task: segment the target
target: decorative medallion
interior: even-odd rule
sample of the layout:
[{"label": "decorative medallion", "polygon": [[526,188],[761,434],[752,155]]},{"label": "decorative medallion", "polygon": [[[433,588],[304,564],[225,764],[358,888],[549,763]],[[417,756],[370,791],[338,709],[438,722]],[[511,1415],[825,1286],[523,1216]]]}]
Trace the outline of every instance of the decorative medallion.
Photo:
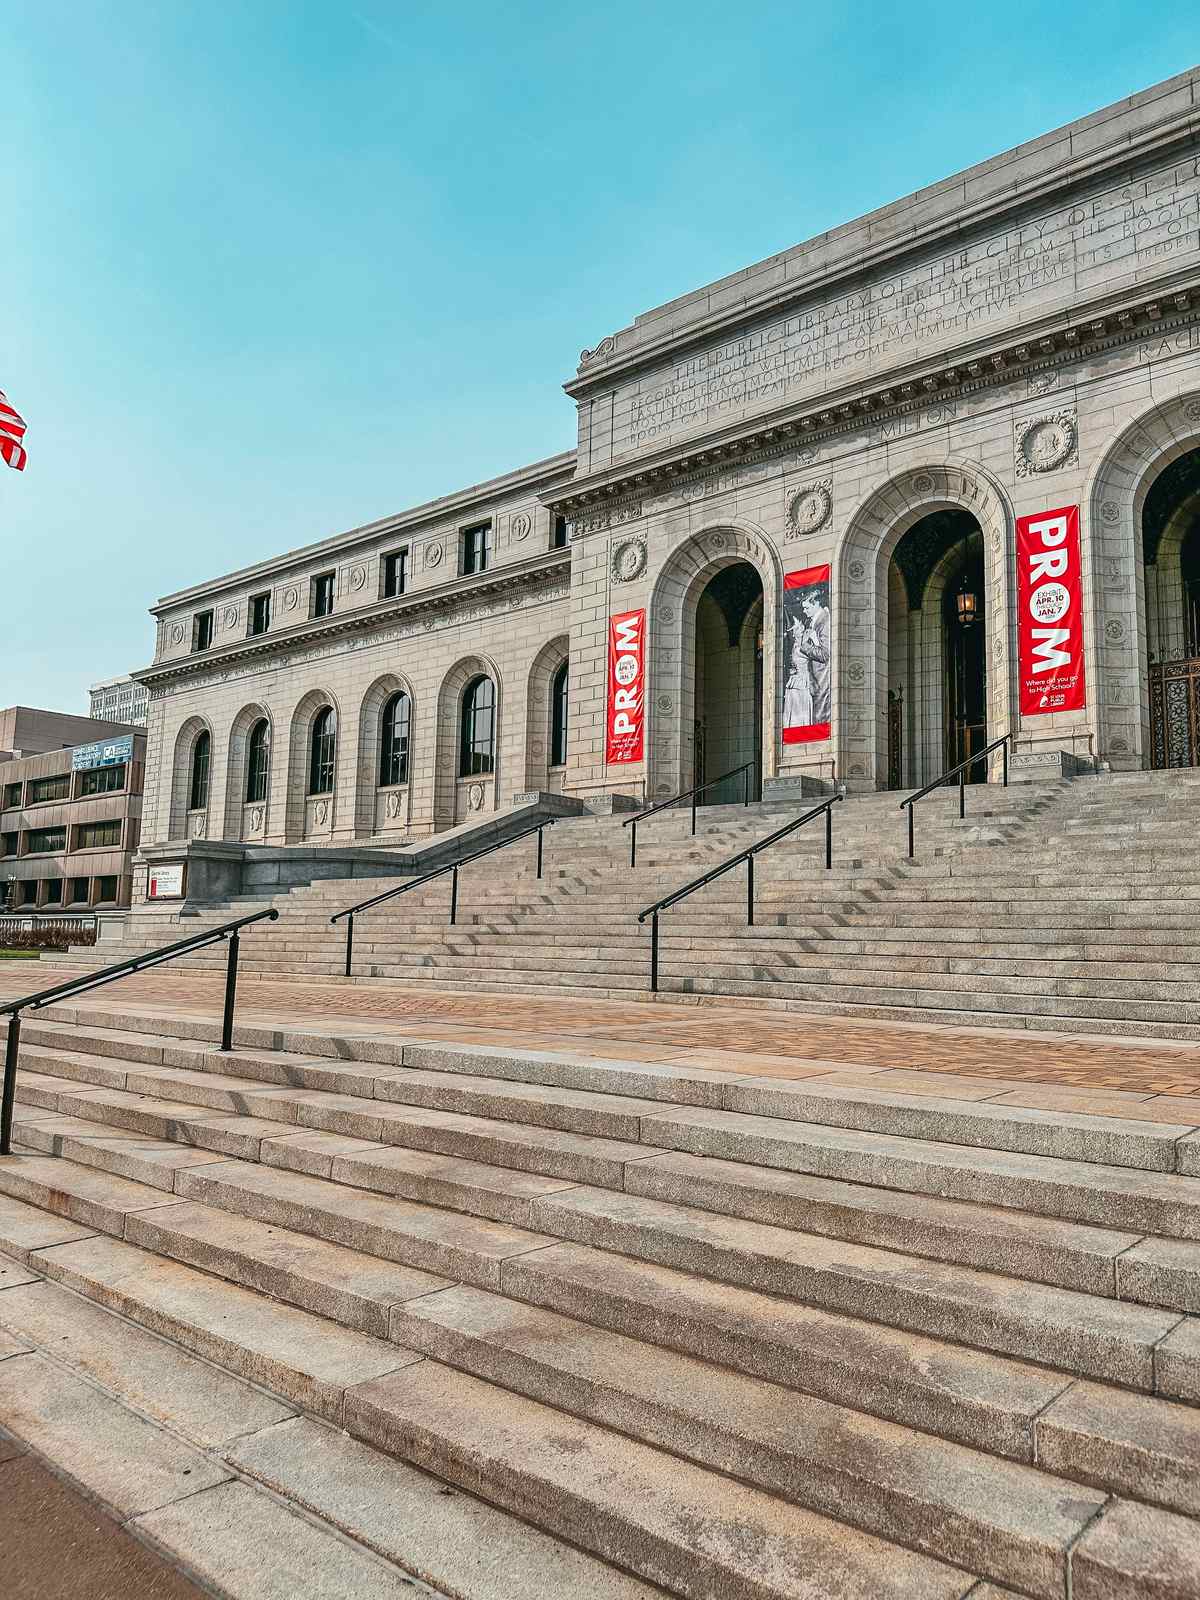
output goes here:
[{"label": "decorative medallion", "polygon": [[365,585],[366,579],[366,570],[364,566],[356,566],[351,569],[349,581],[352,591],[361,591]]},{"label": "decorative medallion", "polygon": [[400,797],[399,793],[393,790],[387,794],[385,805],[385,814],[390,819],[394,819],[399,815],[400,807]]},{"label": "decorative medallion", "polygon": [[290,611],[296,609],[299,599],[298,589],[295,587],[290,587],[282,593],[282,604],[285,610]]},{"label": "decorative medallion", "polygon": [[471,783],[468,792],[468,804],[470,810],[475,811],[482,809],[484,798],[484,785],[477,783]]},{"label": "decorative medallion", "polygon": [[931,493],[935,486],[933,476],[925,471],[914,475],[911,481],[910,486],[913,493],[919,495],[926,495]]},{"label": "decorative medallion", "polygon": [[993,640],[992,649],[993,658],[996,663],[999,663],[1002,657],[1004,649],[1004,642],[998,634]]},{"label": "decorative medallion", "polygon": [[425,547],[424,560],[424,565],[427,569],[436,568],[442,561],[444,552],[441,542],[432,542]]},{"label": "decorative medallion", "polygon": [[1114,754],[1123,754],[1128,752],[1129,748],[1127,741],[1122,738],[1116,738],[1111,741],[1110,748]]},{"label": "decorative medallion", "polygon": [[1200,421],[1200,399],[1194,399],[1187,402],[1183,408],[1185,417],[1191,421]]},{"label": "decorative medallion", "polygon": [[852,685],[860,685],[865,681],[866,675],[866,670],[864,664],[859,661],[854,661],[849,665],[847,677]]},{"label": "decorative medallion", "polygon": [[238,618],[238,611],[236,606],[227,606],[224,611],[223,618],[226,627],[231,627],[235,626]]},{"label": "decorative medallion", "polygon": [[1104,502],[1101,508],[1101,514],[1104,521],[1110,524],[1115,524],[1120,518],[1120,507],[1118,503],[1110,500]]},{"label": "decorative medallion", "polygon": [[182,643],[184,636],[184,629],[182,623],[176,623],[171,626],[170,634],[171,642],[175,644]]},{"label": "decorative medallion", "polygon": [[712,549],[717,550],[723,550],[726,543],[726,539],[724,534],[718,532],[711,535],[709,543]]},{"label": "decorative medallion", "polygon": [[663,713],[669,713],[673,708],[673,701],[670,695],[665,694],[658,696],[657,705],[657,709]]},{"label": "decorative medallion", "polygon": [[817,533],[828,522],[832,512],[832,478],[827,478],[803,487],[793,494],[788,507],[788,520],[794,535],[807,536]]},{"label": "decorative medallion", "polygon": [[318,826],[322,826],[327,822],[329,814],[329,804],[327,800],[322,800],[317,803],[315,814],[315,818]]},{"label": "decorative medallion", "polygon": [[865,767],[859,762],[853,762],[849,769],[849,776],[856,778],[861,778],[866,776]]},{"label": "decorative medallion", "polygon": [[1015,471],[1018,477],[1049,472],[1063,466],[1076,456],[1077,436],[1076,412],[1071,408],[1057,413],[1015,423],[1016,433]]},{"label": "decorative medallion", "polygon": [[848,573],[851,579],[856,582],[862,582],[866,575],[866,567],[864,562],[856,559],[849,564]]},{"label": "decorative medallion", "polygon": [[510,525],[512,537],[517,541],[522,541],[527,538],[532,528],[532,520],[529,514],[525,512],[518,512],[512,517]]},{"label": "decorative medallion", "polygon": [[1110,642],[1117,643],[1123,640],[1125,636],[1125,623],[1120,617],[1110,617],[1105,623],[1105,635]]},{"label": "decorative medallion", "polygon": [[673,607],[667,606],[663,606],[659,612],[659,619],[662,625],[671,625],[675,620],[676,614]]},{"label": "decorative medallion", "polygon": [[633,581],[643,573],[647,564],[648,555],[646,541],[638,536],[623,541],[613,547],[610,565],[613,580],[620,583]]}]

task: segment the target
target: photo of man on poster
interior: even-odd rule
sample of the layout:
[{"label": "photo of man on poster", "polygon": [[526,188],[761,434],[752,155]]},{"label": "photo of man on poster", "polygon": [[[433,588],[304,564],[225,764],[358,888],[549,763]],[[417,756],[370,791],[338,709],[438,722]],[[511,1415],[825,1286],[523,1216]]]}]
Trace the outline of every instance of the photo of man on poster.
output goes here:
[{"label": "photo of man on poster", "polygon": [[786,674],[784,699],[783,738],[788,744],[829,738],[831,719],[832,631],[828,565],[787,574],[784,581],[784,610]]}]

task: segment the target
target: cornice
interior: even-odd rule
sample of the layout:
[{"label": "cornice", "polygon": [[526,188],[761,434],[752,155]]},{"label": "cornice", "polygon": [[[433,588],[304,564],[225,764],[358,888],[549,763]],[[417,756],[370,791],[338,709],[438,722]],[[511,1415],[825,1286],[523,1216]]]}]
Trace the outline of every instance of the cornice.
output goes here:
[{"label": "cornice", "polygon": [[546,588],[557,578],[569,574],[571,560],[569,547],[500,568],[475,578],[460,578],[400,599],[382,601],[339,615],[240,640],[200,654],[189,654],[137,669],[130,674],[137,681],[155,689],[168,682],[259,660],[269,667],[272,656],[378,626],[440,613],[449,620],[455,610],[487,598],[513,591]]},{"label": "cornice", "polygon": [[[952,216],[944,215],[903,235],[891,234],[877,244],[857,248],[841,262],[819,264],[794,278],[690,322],[686,328],[668,327],[623,351],[621,341],[639,330],[637,321],[600,340],[594,349],[582,351],[578,373],[563,384],[564,391],[576,401],[596,389],[604,389],[665,358],[684,357],[695,347],[719,340],[750,322],[789,312],[816,294],[836,296],[879,269],[893,264],[898,270],[911,255],[933,248],[952,248],[963,235],[1006,222],[1039,201],[1076,190],[1092,180],[1165,157],[1200,140],[1200,111],[1170,118],[1143,133],[1060,164],[1016,190],[1004,191],[956,208]],[[845,224],[848,231],[867,218]],[[908,198],[920,201],[923,190]],[[727,280],[719,280],[709,288],[718,288]]]},{"label": "cornice", "polygon": [[616,508],[635,497],[659,493],[665,485],[723,464],[763,459],[801,441],[807,444],[860,428],[865,421],[885,421],[927,406],[933,401],[951,400],[994,387],[1073,357],[1114,348],[1159,329],[1165,331],[1196,321],[1200,311],[1200,291],[1194,268],[1175,282],[1160,283],[1152,296],[1115,307],[1109,299],[1095,301],[1064,319],[1060,313],[1028,324],[1004,341],[963,347],[953,361],[911,363],[907,368],[893,369],[873,383],[851,385],[709,433],[700,439],[643,453],[542,495],[543,504],[574,519],[603,505]]}]

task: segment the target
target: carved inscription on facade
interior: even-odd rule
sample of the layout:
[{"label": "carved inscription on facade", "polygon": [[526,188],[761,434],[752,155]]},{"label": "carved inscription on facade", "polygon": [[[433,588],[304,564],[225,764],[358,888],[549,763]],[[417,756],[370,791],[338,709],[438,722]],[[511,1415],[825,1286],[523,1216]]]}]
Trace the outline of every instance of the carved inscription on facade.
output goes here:
[{"label": "carved inscription on facade", "polygon": [[793,392],[824,389],[862,372],[909,358],[922,348],[949,345],[1009,322],[1032,301],[1099,288],[1115,276],[1169,258],[1172,266],[1200,253],[1200,158],[1191,157],[1130,185],[1126,183],[864,286],[861,290],[826,301],[698,353],[617,392],[613,419],[612,454],[621,456],[699,425],[717,423],[725,413],[770,406]]}]

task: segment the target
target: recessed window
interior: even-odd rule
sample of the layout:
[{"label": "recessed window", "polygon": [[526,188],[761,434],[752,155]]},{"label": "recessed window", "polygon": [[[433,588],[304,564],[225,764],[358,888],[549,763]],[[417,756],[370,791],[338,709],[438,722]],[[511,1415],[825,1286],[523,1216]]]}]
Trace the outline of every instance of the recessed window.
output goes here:
[{"label": "recessed window", "polygon": [[189,810],[204,810],[208,805],[211,744],[211,737],[207,730],[203,730],[197,737],[193,747],[189,785]]},{"label": "recessed window", "polygon": [[67,833],[65,826],[30,830],[25,834],[25,855],[60,852],[65,850]]},{"label": "recessed window", "polygon": [[44,888],[42,903],[46,905],[61,905],[63,892],[63,881],[60,877],[44,881]]},{"label": "recessed window", "polygon": [[328,706],[319,711],[312,725],[310,737],[309,795],[321,795],[331,793],[334,787],[336,752],[336,717],[332,708]]},{"label": "recessed window", "polygon": [[409,549],[405,547],[386,555],[383,564],[383,598],[391,598],[401,596],[406,592],[408,573]]},{"label": "recessed window", "polygon": [[489,564],[491,544],[491,523],[485,523],[463,530],[461,537],[462,556],[461,563],[461,575],[474,575],[486,571]]},{"label": "recessed window", "polygon": [[78,797],[86,797],[119,791],[125,787],[126,767],[121,765],[95,769],[83,772],[80,776]]},{"label": "recessed window", "polygon": [[70,792],[70,777],[68,773],[39,779],[31,780],[28,787],[28,805],[37,804],[67,799]]},{"label": "recessed window", "polygon": [[258,635],[266,633],[270,627],[271,613],[271,596],[268,591],[251,597],[250,604],[250,635]]},{"label": "recessed window", "polygon": [[568,664],[565,660],[555,673],[552,683],[552,708],[550,762],[551,767],[563,767],[566,761],[568,715]]},{"label": "recessed window", "polygon": [[19,888],[19,901],[21,905],[36,905],[38,890],[38,884],[36,880],[21,881]]},{"label": "recessed window", "polygon": [[70,904],[87,904],[89,897],[89,885],[90,881],[88,877],[75,877],[70,880]]},{"label": "recessed window", "polygon": [[4,784],[4,809],[20,808],[22,801],[22,793],[23,785],[19,782]]},{"label": "recessed window", "polygon": [[332,614],[334,607],[335,575],[332,571],[313,577],[311,587],[311,615],[315,618],[323,618]]},{"label": "recessed window", "polygon": [[6,832],[0,835],[0,857],[11,857],[18,855],[19,841],[19,834],[15,832]]},{"label": "recessed window", "polygon": [[268,721],[264,718],[254,724],[248,742],[245,798],[247,803],[261,802],[266,800],[269,777],[270,747],[270,730]]},{"label": "recessed window", "polygon": [[479,676],[469,683],[463,695],[460,736],[460,776],[465,777],[493,773],[495,760],[495,687],[487,676]]},{"label": "recessed window", "polygon": [[398,691],[389,698],[382,712],[379,783],[383,787],[406,784],[408,780],[411,704],[408,694]]},{"label": "recessed window", "polygon": [[118,897],[118,890],[119,880],[117,876],[101,876],[96,881],[97,888],[96,899],[97,903],[115,902]]},{"label": "recessed window", "polygon": [[555,515],[553,519],[550,545],[551,549],[565,548],[568,544],[569,527],[567,518],[563,515]]},{"label": "recessed window", "polygon": [[193,626],[193,651],[200,652],[209,650],[212,646],[214,630],[214,613],[211,609],[195,615]]},{"label": "recessed window", "polygon": [[120,818],[80,824],[75,828],[75,849],[112,848],[121,846],[122,824]]}]

